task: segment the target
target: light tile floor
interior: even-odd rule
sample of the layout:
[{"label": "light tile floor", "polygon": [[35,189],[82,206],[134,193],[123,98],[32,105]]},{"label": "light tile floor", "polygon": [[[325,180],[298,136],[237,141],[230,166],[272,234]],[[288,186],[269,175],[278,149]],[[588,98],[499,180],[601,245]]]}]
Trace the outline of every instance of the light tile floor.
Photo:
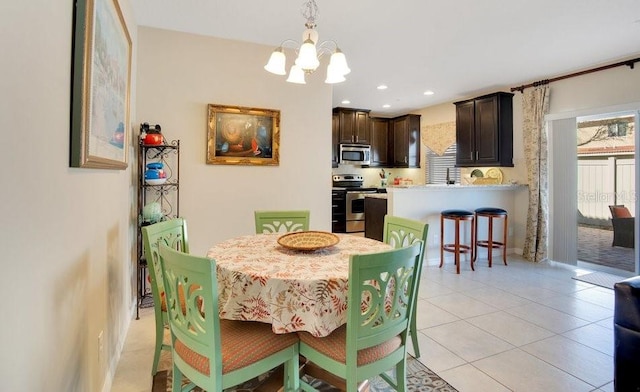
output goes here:
[{"label": "light tile floor", "polygon": [[[451,261],[441,269],[429,263],[423,273],[419,292],[418,321],[421,361],[461,392],[536,391],[613,391],[613,322],[614,294],[612,290],[571,279],[577,273],[575,269],[555,263],[529,263],[514,255],[509,257],[508,266],[496,261],[490,269],[484,259],[476,262],[476,271],[471,271],[467,262],[463,262],[461,274],[457,275]],[[150,371],[154,344],[154,317],[152,309],[141,309],[141,319],[132,322],[114,380],[112,390],[116,392],[145,392],[151,389]]]}]

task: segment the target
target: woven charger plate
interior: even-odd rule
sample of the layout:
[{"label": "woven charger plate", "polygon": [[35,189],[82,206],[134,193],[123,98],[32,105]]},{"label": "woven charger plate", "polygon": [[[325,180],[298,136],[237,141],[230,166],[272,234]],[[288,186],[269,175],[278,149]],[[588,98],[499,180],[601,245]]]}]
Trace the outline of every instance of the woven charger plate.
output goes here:
[{"label": "woven charger plate", "polygon": [[497,168],[490,168],[485,172],[485,177],[491,178],[496,180],[499,185],[503,182],[503,174],[501,170]]},{"label": "woven charger plate", "polygon": [[295,232],[284,235],[278,238],[277,243],[288,249],[296,250],[311,251],[322,249],[336,245],[339,241],[339,237],[334,234],[328,232],[314,231],[305,231],[301,232]]}]

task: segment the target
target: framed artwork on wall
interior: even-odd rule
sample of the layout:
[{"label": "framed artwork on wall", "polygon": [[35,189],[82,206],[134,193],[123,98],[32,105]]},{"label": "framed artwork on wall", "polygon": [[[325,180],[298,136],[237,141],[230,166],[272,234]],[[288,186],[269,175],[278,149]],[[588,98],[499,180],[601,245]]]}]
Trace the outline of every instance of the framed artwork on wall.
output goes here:
[{"label": "framed artwork on wall", "polygon": [[206,164],[245,165],[279,165],[280,110],[217,105],[209,104],[208,109],[207,152]]},{"label": "framed artwork on wall", "polygon": [[70,167],[113,169],[126,169],[128,165],[129,123],[132,42],[117,0],[75,0],[72,79]]}]

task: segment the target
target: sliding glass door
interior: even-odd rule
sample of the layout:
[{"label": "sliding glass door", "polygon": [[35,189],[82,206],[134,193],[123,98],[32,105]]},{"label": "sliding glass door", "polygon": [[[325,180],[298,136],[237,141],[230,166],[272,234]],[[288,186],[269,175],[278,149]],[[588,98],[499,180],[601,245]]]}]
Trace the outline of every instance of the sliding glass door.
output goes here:
[{"label": "sliding glass door", "polygon": [[636,217],[639,205],[636,190],[639,170],[635,152],[640,139],[638,131],[639,111],[634,110],[554,119],[548,121],[550,146],[549,151],[551,173],[549,179],[550,201],[550,259],[578,266],[585,262],[585,267],[611,272],[621,271],[638,273],[638,223]]},{"label": "sliding glass door", "polygon": [[635,154],[636,114],[632,112],[623,112],[577,118],[577,213],[577,256],[578,260],[607,268],[631,272],[635,272],[635,225],[636,207]]}]

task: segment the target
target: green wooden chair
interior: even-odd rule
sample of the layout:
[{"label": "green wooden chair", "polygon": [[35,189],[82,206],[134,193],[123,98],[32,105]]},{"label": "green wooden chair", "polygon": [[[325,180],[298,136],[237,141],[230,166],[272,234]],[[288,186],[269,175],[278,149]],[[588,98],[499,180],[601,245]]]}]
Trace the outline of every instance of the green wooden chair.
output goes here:
[{"label": "green wooden chair", "polygon": [[287,211],[254,211],[256,234],[285,232],[308,231],[309,229],[309,220],[310,212],[307,210],[291,210]]},{"label": "green wooden chair", "polygon": [[187,253],[189,252],[186,221],[182,218],[177,218],[142,227],[142,234],[144,250],[151,282],[151,287],[155,313],[156,335],[156,339],[153,364],[152,367],[152,375],[156,374],[160,356],[162,349],[170,350],[170,346],[164,343],[164,331],[168,324],[164,285],[162,275],[161,267],[158,260],[158,243],[161,242],[177,250]]},{"label": "green wooden chair", "polygon": [[[412,244],[417,241],[421,241],[426,247],[428,230],[429,225],[422,222],[404,218],[387,215],[385,215],[383,229],[383,242],[392,245],[394,248],[405,247]],[[411,320],[410,331],[414,353],[416,358],[420,358],[420,353],[417,335],[417,324],[416,320],[417,314],[417,299],[414,303],[414,307]],[[417,275],[418,282],[417,287],[419,288],[425,250],[423,246]]]},{"label": "green wooden chair", "polygon": [[[416,296],[417,276],[420,260],[422,243],[416,243],[407,247],[376,253],[351,255],[350,260],[347,319],[347,323],[332,332],[329,336],[317,338],[307,332],[299,332],[300,340],[300,354],[319,367],[346,381],[346,391],[357,391],[357,384],[378,375],[397,391],[406,391],[406,364],[407,344],[410,318]],[[301,379],[301,388],[306,391],[315,390],[311,385]],[[385,373],[395,368],[395,377]]]},{"label": "green wooden chair", "polygon": [[[174,250],[163,244],[159,244],[159,252],[167,298],[167,304],[171,336],[173,371],[172,391],[190,391],[197,386],[208,391],[220,391],[247,381],[283,364],[284,368],[283,386],[285,391],[297,391],[299,387],[298,363],[299,359],[298,346],[299,340],[297,334],[273,334],[270,324],[247,321],[223,320],[219,318],[216,266],[215,260],[191,255]],[[183,386],[183,375],[188,379],[188,384]],[[181,303],[181,296],[184,296],[184,309]]]}]

